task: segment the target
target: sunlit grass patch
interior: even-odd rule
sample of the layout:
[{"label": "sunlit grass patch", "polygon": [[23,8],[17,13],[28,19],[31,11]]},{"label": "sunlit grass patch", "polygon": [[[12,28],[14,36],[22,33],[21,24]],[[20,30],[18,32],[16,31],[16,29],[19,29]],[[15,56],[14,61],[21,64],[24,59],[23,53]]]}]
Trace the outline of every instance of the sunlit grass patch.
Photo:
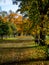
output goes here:
[{"label": "sunlit grass patch", "polygon": [[46,44],[49,45],[49,36],[46,36]]}]

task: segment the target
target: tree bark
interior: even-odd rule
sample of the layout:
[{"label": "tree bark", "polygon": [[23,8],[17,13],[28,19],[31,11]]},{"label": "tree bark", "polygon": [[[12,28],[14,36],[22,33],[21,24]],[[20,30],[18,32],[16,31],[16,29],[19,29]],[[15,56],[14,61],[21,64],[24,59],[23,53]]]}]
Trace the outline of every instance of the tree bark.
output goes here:
[{"label": "tree bark", "polygon": [[41,26],[40,33],[40,45],[45,45],[46,34],[46,30],[44,30],[45,26],[44,27],[45,23],[43,22],[44,20],[44,16],[46,16],[42,14],[41,17],[41,21],[40,28]]},{"label": "tree bark", "polygon": [[1,39],[3,39],[3,35],[1,35]]},{"label": "tree bark", "polygon": [[44,45],[43,46],[45,45],[45,41],[46,37],[45,31],[40,30],[40,45]]},{"label": "tree bark", "polygon": [[37,43],[38,45],[39,41],[39,37],[37,33],[35,36],[35,43]]}]

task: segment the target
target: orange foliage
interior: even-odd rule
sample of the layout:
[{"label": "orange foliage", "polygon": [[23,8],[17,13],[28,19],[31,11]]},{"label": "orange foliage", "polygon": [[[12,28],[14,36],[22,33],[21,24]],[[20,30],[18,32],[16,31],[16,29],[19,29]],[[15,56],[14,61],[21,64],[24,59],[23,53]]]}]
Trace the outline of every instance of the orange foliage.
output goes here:
[{"label": "orange foliage", "polygon": [[3,20],[3,22],[7,22],[8,21],[8,17],[4,17]]},{"label": "orange foliage", "polygon": [[2,19],[2,16],[0,16],[0,19]]},{"label": "orange foliage", "polygon": [[11,22],[15,22],[13,23],[20,25],[18,24],[22,24],[22,16],[15,13],[12,13],[8,15],[8,17],[10,21]]}]

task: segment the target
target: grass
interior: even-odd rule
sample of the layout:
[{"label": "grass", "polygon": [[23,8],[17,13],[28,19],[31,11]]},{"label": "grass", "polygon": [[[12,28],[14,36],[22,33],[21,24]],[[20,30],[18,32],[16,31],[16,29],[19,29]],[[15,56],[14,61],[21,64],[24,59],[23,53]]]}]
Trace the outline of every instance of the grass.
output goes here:
[{"label": "grass", "polygon": [[42,61],[38,60],[40,61],[33,61],[21,62],[15,63],[17,62],[8,63],[4,63],[0,65],[49,65],[49,61]]},{"label": "grass", "polygon": [[[7,38],[0,39],[0,43],[23,43],[26,42],[24,43],[28,42],[26,43],[31,42],[35,43],[34,42],[34,38],[31,36],[16,36],[18,37],[13,38],[15,37]],[[49,37],[47,35],[46,38],[46,44],[49,45]]]},{"label": "grass", "polygon": [[[35,60],[40,59],[46,59],[47,57],[47,47],[45,46],[40,46],[33,41],[32,42],[32,37],[27,37],[29,38],[25,37],[27,38],[23,37],[25,38],[21,37],[16,37],[18,38],[9,38],[1,40],[0,41],[0,63],[7,62],[19,61],[23,61],[31,59],[32,60],[37,59]],[[31,64],[30,63],[30,65],[31,65]]]},{"label": "grass", "polygon": [[28,47],[37,46],[39,44],[34,44],[36,43],[32,40],[32,36],[28,37],[30,36],[25,37],[27,36],[20,36],[19,38],[19,36],[16,38],[5,38],[2,40],[0,40],[0,48],[10,48],[23,47]]},{"label": "grass", "polygon": [[20,61],[25,61],[29,60],[33,59],[31,60],[36,59],[34,60],[39,59],[46,59],[47,55],[46,48],[45,46],[41,47],[43,46],[39,46],[35,47],[28,47],[30,48],[25,47],[21,48],[23,47],[19,48],[0,48],[0,63],[7,62]]},{"label": "grass", "polygon": [[[30,61],[32,62],[28,62],[16,63],[15,64],[15,65],[19,64],[17,65],[49,65],[49,61]],[[14,64],[15,63],[11,64],[14,65]]]},{"label": "grass", "polygon": [[19,43],[28,42],[26,43],[30,42],[34,42],[31,35],[30,37],[28,36],[24,36],[26,37],[22,36],[18,37],[20,36],[18,36],[14,38],[6,38],[0,39],[0,43]]},{"label": "grass", "polygon": [[17,37],[13,37],[7,38],[9,37],[6,38],[2,38],[5,40],[33,40],[34,39],[33,36],[15,36]]},{"label": "grass", "polygon": [[34,43],[36,42],[22,42],[18,43],[0,43],[0,48],[10,48],[13,47],[11,48],[23,47],[30,47],[37,46],[39,45]]}]

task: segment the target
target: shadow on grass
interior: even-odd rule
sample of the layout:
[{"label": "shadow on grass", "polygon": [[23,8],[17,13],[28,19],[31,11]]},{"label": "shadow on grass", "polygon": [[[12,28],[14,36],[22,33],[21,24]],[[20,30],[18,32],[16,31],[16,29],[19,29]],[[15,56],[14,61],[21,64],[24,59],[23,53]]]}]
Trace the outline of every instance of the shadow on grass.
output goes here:
[{"label": "shadow on grass", "polygon": [[17,61],[10,62],[2,63],[0,65],[33,65],[31,64],[35,65],[33,64],[38,65],[49,65],[49,60],[43,59],[35,59],[37,60],[33,59],[28,59],[30,60],[26,59],[28,60],[22,61],[17,62],[19,61],[15,62]]}]

